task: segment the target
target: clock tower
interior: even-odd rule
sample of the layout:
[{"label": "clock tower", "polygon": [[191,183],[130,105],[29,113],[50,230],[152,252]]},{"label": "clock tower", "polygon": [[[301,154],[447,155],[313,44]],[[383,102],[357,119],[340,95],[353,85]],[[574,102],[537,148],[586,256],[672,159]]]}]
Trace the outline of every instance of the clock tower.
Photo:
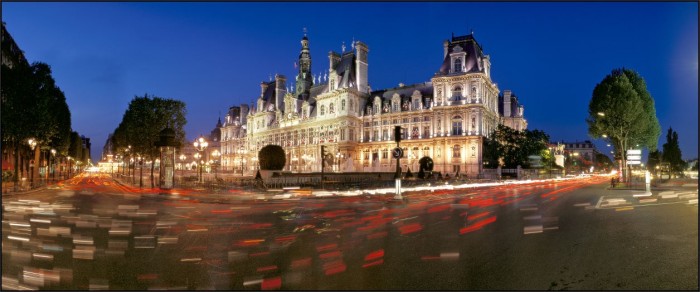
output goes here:
[{"label": "clock tower", "polygon": [[296,84],[295,95],[298,99],[307,100],[311,88],[313,84],[313,79],[311,73],[311,60],[309,46],[309,41],[306,35],[306,29],[304,29],[304,36],[301,41],[302,46],[298,61],[298,74],[296,77]]}]

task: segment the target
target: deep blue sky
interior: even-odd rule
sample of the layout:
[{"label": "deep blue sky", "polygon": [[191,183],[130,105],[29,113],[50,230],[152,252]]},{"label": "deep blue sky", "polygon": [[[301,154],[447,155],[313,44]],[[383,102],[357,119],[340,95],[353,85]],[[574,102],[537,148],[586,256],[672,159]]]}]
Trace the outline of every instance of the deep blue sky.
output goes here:
[{"label": "deep blue sky", "polygon": [[[657,116],[662,128],[659,147],[664,143],[666,130],[671,127],[678,132],[684,159],[698,157],[698,3],[594,3],[312,3],[12,3],[2,2],[2,19],[30,62],[42,61],[52,65],[54,78],[65,93],[72,114],[73,128],[93,141],[92,158],[98,160],[107,137],[118,125],[131,98],[146,93],[185,101],[188,110],[186,131],[189,141],[212,130],[220,114],[225,115],[228,107],[254,101],[260,93],[259,83],[278,73],[292,80],[295,73],[293,65],[299,53],[303,27],[308,27],[314,74],[328,70],[328,51],[341,51],[342,41],[348,46],[353,38],[369,45],[369,81],[372,89],[379,89],[428,81],[441,64],[443,53],[442,42],[452,35],[468,34],[472,28],[476,38],[492,61],[492,77],[501,90],[512,89],[524,105],[528,128],[544,130],[555,141],[590,141],[585,120],[592,90],[613,68],[624,67],[636,70],[643,76],[656,103]],[[604,141],[596,141],[602,152],[607,153]]]}]

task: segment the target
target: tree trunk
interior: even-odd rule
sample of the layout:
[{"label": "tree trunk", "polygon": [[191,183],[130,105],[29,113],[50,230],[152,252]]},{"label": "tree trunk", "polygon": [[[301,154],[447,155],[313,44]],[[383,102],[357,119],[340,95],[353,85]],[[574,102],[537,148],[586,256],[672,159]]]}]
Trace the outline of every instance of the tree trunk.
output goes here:
[{"label": "tree trunk", "polygon": [[14,141],[13,145],[14,149],[14,179],[13,177],[15,191],[18,190],[19,174],[19,143],[18,141]]},{"label": "tree trunk", "polygon": [[150,176],[151,182],[151,188],[154,188],[155,186],[154,178],[154,174],[155,160],[152,160],[151,167],[151,172]]}]

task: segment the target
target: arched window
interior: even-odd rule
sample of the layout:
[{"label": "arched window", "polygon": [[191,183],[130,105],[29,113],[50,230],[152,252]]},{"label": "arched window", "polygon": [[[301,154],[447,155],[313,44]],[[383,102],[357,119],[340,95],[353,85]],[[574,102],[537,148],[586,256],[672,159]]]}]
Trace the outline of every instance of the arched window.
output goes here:
[{"label": "arched window", "polygon": [[394,112],[398,112],[399,110],[398,102],[394,101],[393,103],[392,101],[392,109],[393,107],[392,111]]},{"label": "arched window", "polygon": [[462,62],[461,58],[456,58],[454,61],[454,72],[462,72]]},{"label": "arched window", "polygon": [[452,135],[462,135],[462,120],[461,116],[454,116],[452,120]]},{"label": "arched window", "polygon": [[458,145],[454,145],[453,148],[453,158],[459,158],[460,156],[460,146]]},{"label": "arched window", "polygon": [[459,86],[455,86],[457,87],[454,87],[452,92],[452,96],[454,99],[455,100],[460,100],[462,96],[462,88]]},{"label": "arched window", "polygon": [[325,115],[325,105],[321,105],[321,109],[320,113],[321,115]]}]

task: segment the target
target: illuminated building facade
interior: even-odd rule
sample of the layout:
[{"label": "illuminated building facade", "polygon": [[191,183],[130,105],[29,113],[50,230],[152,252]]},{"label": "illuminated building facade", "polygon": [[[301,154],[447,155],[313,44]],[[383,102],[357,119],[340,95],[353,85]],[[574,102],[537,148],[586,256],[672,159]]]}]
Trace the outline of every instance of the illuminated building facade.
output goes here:
[{"label": "illuminated building facade", "polygon": [[278,74],[272,81],[260,83],[261,93],[254,105],[230,108],[222,127],[222,147],[223,161],[238,159],[251,167],[241,167],[250,171],[255,169],[255,155],[267,143],[283,146],[287,155],[287,163],[284,170],[295,172],[316,172],[321,170],[320,145],[324,145],[329,155],[323,160],[327,171],[358,172],[390,172],[395,170],[396,162],[389,152],[396,147],[393,135],[394,126],[402,126],[404,135],[400,145],[404,150],[401,166],[403,170],[418,171],[418,160],[426,155],[434,160],[434,170],[449,174],[478,175],[482,169],[482,140],[501,123],[523,131],[528,126],[523,116],[523,107],[509,90],[504,97],[491,79],[490,57],[484,53],[472,34],[450,38],[443,43],[444,59],[438,70],[430,81],[411,85],[400,84],[395,88],[372,90],[368,82],[368,46],[360,41],[352,42],[351,51],[338,53],[331,51],[328,56],[328,72],[322,76],[312,76],[309,41],[306,35],[302,38],[295,85],[288,86],[286,77]]}]

